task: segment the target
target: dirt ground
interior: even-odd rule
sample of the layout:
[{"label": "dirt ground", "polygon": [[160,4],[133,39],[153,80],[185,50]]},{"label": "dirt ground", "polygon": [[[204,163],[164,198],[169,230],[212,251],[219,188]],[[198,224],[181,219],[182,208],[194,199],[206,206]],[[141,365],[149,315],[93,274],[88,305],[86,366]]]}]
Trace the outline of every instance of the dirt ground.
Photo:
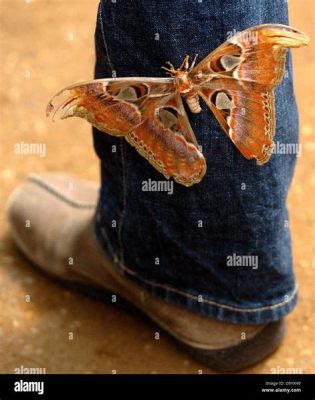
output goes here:
[{"label": "dirt ground", "polygon": [[[0,40],[1,94],[0,102],[1,152],[0,178],[1,198],[0,231],[1,235],[0,266],[0,372],[11,373],[19,366],[45,368],[48,373],[112,373],[113,369],[120,373],[196,373],[200,368],[205,373],[214,373],[195,362],[175,347],[173,341],[162,334],[160,341],[154,340],[155,326],[150,322],[111,305],[104,304],[65,290],[43,277],[18,253],[10,236],[5,215],[5,203],[10,193],[30,172],[63,171],[84,178],[98,180],[98,161],[93,151],[90,127],[78,119],[54,123],[46,122],[44,109],[49,98],[59,89],[72,82],[84,80],[92,76],[94,57],[93,37],[97,4],[97,0],[0,0],[1,34]],[[314,203],[315,179],[315,93],[314,89],[315,53],[315,0],[289,0],[291,24],[308,33],[313,41],[310,48],[304,48],[294,51],[295,90],[299,106],[302,150],[289,198],[295,267],[300,289],[300,303],[288,319],[288,334],[281,347],[272,357],[245,372],[270,373],[272,368],[295,368],[304,373],[315,373],[314,322],[315,300],[315,247],[314,243],[315,223]],[[14,145],[23,141],[27,143],[47,143],[47,155],[42,158],[37,155],[18,155],[14,153]],[[74,332],[75,340],[68,340],[68,332]],[[25,294],[31,294],[31,303],[25,302]]]}]

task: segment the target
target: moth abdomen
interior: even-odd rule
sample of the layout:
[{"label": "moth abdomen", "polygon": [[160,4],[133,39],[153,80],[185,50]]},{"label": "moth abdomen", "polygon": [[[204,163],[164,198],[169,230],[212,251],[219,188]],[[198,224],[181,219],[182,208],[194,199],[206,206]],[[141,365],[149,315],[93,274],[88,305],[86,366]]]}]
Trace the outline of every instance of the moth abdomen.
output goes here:
[{"label": "moth abdomen", "polygon": [[199,96],[196,94],[191,94],[184,97],[191,111],[191,112],[196,113],[200,113],[201,111],[200,103],[199,100]]}]

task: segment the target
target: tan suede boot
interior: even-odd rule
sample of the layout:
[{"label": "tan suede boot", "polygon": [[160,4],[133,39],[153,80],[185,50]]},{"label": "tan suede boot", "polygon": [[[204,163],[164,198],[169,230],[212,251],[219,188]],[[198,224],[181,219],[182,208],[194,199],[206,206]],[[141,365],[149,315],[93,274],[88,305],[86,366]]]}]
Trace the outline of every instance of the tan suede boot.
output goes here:
[{"label": "tan suede boot", "polygon": [[195,358],[211,368],[223,371],[237,371],[258,362],[274,351],[280,343],[284,335],[284,324],[283,320],[266,324],[253,325],[235,324],[217,321],[189,311],[183,307],[171,304],[149,293],[144,289],[132,282],[113,268],[95,238],[92,222],[98,195],[98,185],[71,177],[59,175],[45,174],[30,176],[26,183],[15,191],[11,196],[8,207],[8,215],[13,237],[21,251],[42,270],[51,277],[69,286],[108,300],[113,294],[122,298],[142,311],[175,339],[181,347]]}]

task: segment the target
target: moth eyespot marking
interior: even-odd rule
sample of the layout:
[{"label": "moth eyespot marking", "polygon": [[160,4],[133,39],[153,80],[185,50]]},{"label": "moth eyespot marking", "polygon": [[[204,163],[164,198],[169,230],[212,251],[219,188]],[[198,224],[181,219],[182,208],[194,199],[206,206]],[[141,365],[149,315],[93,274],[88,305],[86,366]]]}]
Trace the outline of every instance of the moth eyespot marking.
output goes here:
[{"label": "moth eyespot marking", "polygon": [[178,113],[176,109],[172,107],[162,107],[164,108],[159,108],[156,112],[159,119],[166,129],[170,129],[176,125],[177,123],[178,117]]},{"label": "moth eyespot marking", "polygon": [[116,96],[119,99],[130,101],[135,101],[138,97],[136,90],[134,87],[125,87],[127,88],[122,88]]},{"label": "moth eyespot marking", "polygon": [[121,100],[124,100],[130,102],[134,102],[140,98],[149,94],[149,87],[146,85],[141,83],[132,85],[125,87],[117,87],[114,82],[110,85],[108,85],[107,89],[107,93]]},{"label": "moth eyespot marking", "polygon": [[229,55],[224,55],[220,60],[221,65],[226,71],[230,71],[232,70],[240,64],[242,60],[243,59],[239,56],[230,55],[228,54]]},{"label": "moth eyespot marking", "polygon": [[221,92],[217,92],[212,96],[212,100],[217,108],[221,110],[225,110],[226,109],[231,110],[234,106],[233,100],[232,99],[226,92],[220,91]]}]

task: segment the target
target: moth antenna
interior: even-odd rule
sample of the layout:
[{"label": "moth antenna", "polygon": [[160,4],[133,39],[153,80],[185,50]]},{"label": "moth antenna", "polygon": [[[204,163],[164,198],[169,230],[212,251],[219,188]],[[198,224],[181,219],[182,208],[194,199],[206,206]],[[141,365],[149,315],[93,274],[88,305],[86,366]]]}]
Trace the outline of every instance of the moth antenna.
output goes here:
[{"label": "moth antenna", "polygon": [[184,68],[185,65],[185,69],[187,69],[186,66],[189,59],[189,57],[187,54],[184,58],[182,63],[178,69],[180,70]]},{"label": "moth antenna", "polygon": [[190,58],[188,54],[185,59],[185,67],[184,67],[186,71],[189,69],[189,58]]},{"label": "moth antenna", "polygon": [[194,68],[196,61],[199,55],[197,52],[190,67],[190,69]]}]

